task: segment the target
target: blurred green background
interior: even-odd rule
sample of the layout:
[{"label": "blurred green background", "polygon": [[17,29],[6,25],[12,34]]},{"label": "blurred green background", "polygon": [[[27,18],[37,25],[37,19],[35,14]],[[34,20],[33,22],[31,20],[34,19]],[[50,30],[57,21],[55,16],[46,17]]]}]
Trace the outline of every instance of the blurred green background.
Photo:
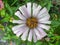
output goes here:
[{"label": "blurred green background", "polygon": [[[4,4],[4,10],[3,8],[0,12],[0,45],[60,45],[60,0],[3,0]],[[50,19],[52,22],[50,26],[51,26],[51,28],[49,32],[48,33],[47,31],[48,35],[49,36],[45,37],[45,39],[41,40],[40,42],[40,40],[35,43],[32,41],[33,42],[23,41],[21,39],[16,37],[13,33],[11,29],[12,27],[12,26],[16,25],[11,22],[13,19],[18,19],[14,14],[20,6],[25,4],[29,2],[36,3],[42,6],[42,7],[46,7],[48,10],[51,17]],[[47,39],[46,41],[46,37]]]}]

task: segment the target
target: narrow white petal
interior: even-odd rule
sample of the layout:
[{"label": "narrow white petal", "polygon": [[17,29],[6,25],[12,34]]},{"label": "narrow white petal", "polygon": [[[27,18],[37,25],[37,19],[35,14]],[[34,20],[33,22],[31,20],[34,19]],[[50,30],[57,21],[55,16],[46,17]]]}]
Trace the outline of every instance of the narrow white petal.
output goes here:
[{"label": "narrow white petal", "polygon": [[27,3],[27,9],[29,17],[31,16],[31,3]]},{"label": "narrow white petal", "polygon": [[25,41],[27,37],[29,29],[28,27],[21,37],[21,39]]},{"label": "narrow white petal", "polygon": [[28,18],[28,14],[26,6],[24,5],[23,7],[22,5],[19,9],[23,15],[24,16],[27,18]]},{"label": "narrow white petal", "polygon": [[[37,37],[37,40],[41,40],[42,38],[46,36],[46,33],[45,35],[42,33],[36,28],[36,32],[35,33]],[[38,35],[39,33],[39,37]],[[38,34],[37,35],[37,33],[38,33]]]},{"label": "narrow white petal", "polygon": [[15,34],[20,31],[18,29],[12,32]]},{"label": "narrow white petal", "polygon": [[[26,26],[23,26],[19,27],[21,26],[17,27],[15,25],[12,29],[12,30],[14,33],[15,34],[25,27]],[[15,27],[16,27],[16,28],[15,29]]]},{"label": "narrow white petal", "polygon": [[41,40],[42,38],[43,37],[38,37],[37,35],[37,40]]},{"label": "narrow white petal", "polygon": [[12,27],[12,31],[14,31],[18,29],[23,26],[25,26],[25,24],[20,24],[22,25],[19,25]]},{"label": "narrow white petal", "polygon": [[33,41],[36,42],[37,42],[37,38],[35,32],[33,32]]},{"label": "narrow white petal", "polygon": [[36,17],[37,16],[39,12],[42,7],[40,5],[34,10],[33,11],[33,16]]},{"label": "narrow white petal", "polygon": [[40,23],[47,24],[51,24],[51,21],[37,21]]},{"label": "narrow white petal", "polygon": [[44,7],[40,12],[38,15],[40,15],[46,12],[48,12],[46,8]]},{"label": "narrow white petal", "polygon": [[49,15],[46,16],[38,20],[38,21],[42,22],[40,21],[48,21],[50,17]]},{"label": "narrow white petal", "polygon": [[26,18],[18,11],[14,14],[17,16],[21,19],[25,20]]},{"label": "narrow white petal", "polygon": [[28,41],[32,41],[32,34],[33,36],[32,32],[33,34],[32,30],[32,28],[29,33],[28,40]]},{"label": "narrow white petal", "polygon": [[44,33],[44,30],[42,28],[38,27],[37,28],[42,36],[42,38],[46,36],[47,35],[45,31]]},{"label": "narrow white petal", "polygon": [[33,16],[36,16],[34,14],[36,13],[35,10],[36,10],[38,5],[35,3],[33,3],[33,12]]},{"label": "narrow white petal", "polygon": [[24,33],[25,30],[21,30],[17,33],[16,34],[17,38],[18,37],[23,33]]},{"label": "narrow white petal", "polygon": [[33,3],[33,12],[37,7],[38,5],[35,3]]},{"label": "narrow white petal", "polygon": [[39,33],[35,28],[34,31],[38,37],[40,37]]},{"label": "narrow white petal", "polygon": [[38,19],[48,16],[49,18],[50,16],[48,13],[48,12],[46,8],[43,8],[39,13],[37,16]]},{"label": "narrow white petal", "polygon": [[49,30],[50,28],[50,26],[42,24],[38,24],[38,27],[40,27],[44,29]]},{"label": "narrow white petal", "polygon": [[42,38],[42,34],[41,36],[39,32],[37,29],[34,29],[34,31],[36,35],[38,38],[37,40],[40,40]]},{"label": "narrow white petal", "polygon": [[17,38],[18,37],[27,30],[28,26],[27,28],[26,26],[21,28],[20,27],[19,32],[16,33]]},{"label": "narrow white petal", "polygon": [[26,21],[22,20],[13,20],[13,23],[22,24],[22,23],[26,23]]},{"label": "narrow white petal", "polygon": [[49,20],[50,18],[50,16],[47,12],[43,14],[38,16],[37,18],[40,19],[42,19],[47,18],[44,20]]}]

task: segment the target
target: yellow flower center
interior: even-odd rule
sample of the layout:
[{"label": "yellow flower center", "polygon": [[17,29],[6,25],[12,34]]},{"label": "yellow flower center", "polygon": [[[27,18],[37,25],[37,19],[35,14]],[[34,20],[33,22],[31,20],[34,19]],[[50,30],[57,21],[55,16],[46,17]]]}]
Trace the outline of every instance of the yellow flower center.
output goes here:
[{"label": "yellow flower center", "polygon": [[37,18],[33,17],[31,17],[26,20],[26,24],[29,28],[33,28],[37,27],[38,22]]}]

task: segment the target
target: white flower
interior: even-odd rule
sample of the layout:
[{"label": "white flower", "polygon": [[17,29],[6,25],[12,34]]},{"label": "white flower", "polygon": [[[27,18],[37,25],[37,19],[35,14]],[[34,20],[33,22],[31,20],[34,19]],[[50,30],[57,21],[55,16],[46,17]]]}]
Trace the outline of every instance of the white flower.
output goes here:
[{"label": "white flower", "polygon": [[13,24],[14,23],[20,24],[18,25],[13,27],[12,30],[14,33],[14,35],[15,33],[17,37],[21,36],[21,39],[25,41],[27,39],[29,40],[27,41],[32,41],[32,38],[35,43],[37,40],[40,40],[46,36],[47,36],[47,32],[46,34],[45,30],[49,30],[50,28],[51,27],[46,24],[51,24],[51,21],[49,21],[50,15],[48,13],[47,9],[44,7],[43,9],[41,6],[34,3],[33,2],[33,6],[31,3],[27,3],[27,5],[24,5],[19,8],[19,11],[18,11],[14,14],[20,18],[20,20],[13,20]]}]

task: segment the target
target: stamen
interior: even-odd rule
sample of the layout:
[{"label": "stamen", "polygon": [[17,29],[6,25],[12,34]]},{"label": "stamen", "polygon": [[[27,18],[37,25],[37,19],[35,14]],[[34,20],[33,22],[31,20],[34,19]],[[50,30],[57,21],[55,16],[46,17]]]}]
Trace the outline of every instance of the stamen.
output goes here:
[{"label": "stamen", "polygon": [[26,20],[26,25],[30,28],[36,28],[38,23],[38,22],[37,18],[33,17],[31,17]]}]

